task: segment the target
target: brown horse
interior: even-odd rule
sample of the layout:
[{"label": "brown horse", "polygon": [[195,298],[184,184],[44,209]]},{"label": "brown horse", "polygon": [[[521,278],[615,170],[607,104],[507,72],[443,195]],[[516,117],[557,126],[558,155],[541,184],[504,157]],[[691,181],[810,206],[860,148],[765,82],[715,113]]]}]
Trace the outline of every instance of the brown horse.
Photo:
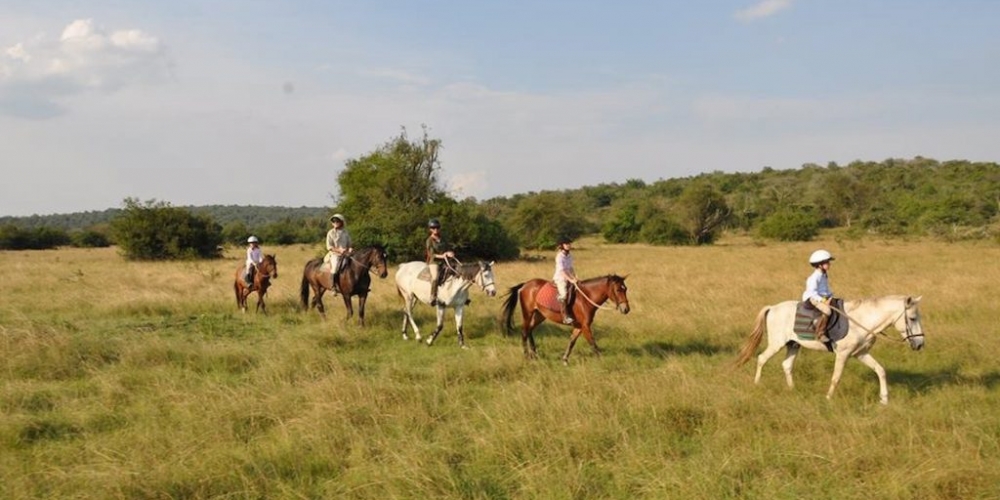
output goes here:
[{"label": "brown horse", "polygon": [[[534,279],[511,287],[504,303],[503,319],[507,332],[513,332],[512,315],[520,297],[522,317],[522,346],[526,357],[537,358],[536,347],[532,332],[536,327],[547,319],[561,325],[563,317],[555,297],[555,287],[552,282],[541,279]],[[617,310],[623,314],[628,314],[630,309],[625,278],[615,275],[609,275],[577,282],[575,297],[571,305],[574,318],[570,340],[562,360],[567,364],[571,352],[581,332],[591,346],[595,354],[599,355],[600,351],[596,344],[591,327],[596,311],[609,299],[613,301]]]},{"label": "brown horse", "polygon": [[[353,316],[354,312],[351,297],[358,296],[359,322],[360,326],[365,326],[365,306],[371,283],[370,269],[374,267],[380,278],[386,278],[388,274],[386,250],[383,245],[374,245],[354,252],[346,256],[342,271],[338,275],[339,281],[338,285],[347,311],[347,321]],[[304,311],[314,306],[323,318],[326,318],[322,297],[326,290],[330,289],[331,273],[328,267],[324,268],[322,259],[317,258],[309,261],[304,267],[300,290],[301,305]],[[311,305],[309,301],[310,287],[314,295]]]},{"label": "brown horse", "polygon": [[234,289],[236,300],[238,307],[245,313],[247,309],[247,300],[249,295],[253,292],[258,292],[258,299],[255,311],[266,313],[266,306],[264,301],[264,297],[271,284],[271,278],[278,278],[278,270],[275,255],[265,255],[253,274],[253,286],[249,288],[244,280],[246,265],[242,265],[237,269],[235,274]]}]

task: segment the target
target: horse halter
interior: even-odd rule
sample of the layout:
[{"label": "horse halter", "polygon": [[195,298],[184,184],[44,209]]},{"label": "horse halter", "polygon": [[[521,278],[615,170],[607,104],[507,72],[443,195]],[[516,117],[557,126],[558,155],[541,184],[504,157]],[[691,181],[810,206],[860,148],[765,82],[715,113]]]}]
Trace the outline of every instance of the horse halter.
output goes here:
[{"label": "horse halter", "polygon": [[486,273],[491,266],[480,261],[479,266],[480,270],[477,274],[481,281],[480,285],[481,289],[485,291],[491,285],[495,287],[495,280],[491,277],[488,283],[486,281]]}]

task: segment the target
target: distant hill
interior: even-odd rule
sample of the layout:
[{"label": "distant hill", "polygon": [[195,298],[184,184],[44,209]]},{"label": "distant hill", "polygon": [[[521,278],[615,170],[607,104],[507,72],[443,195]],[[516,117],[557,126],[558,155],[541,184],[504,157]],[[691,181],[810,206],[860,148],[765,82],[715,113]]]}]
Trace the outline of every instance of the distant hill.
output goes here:
[{"label": "distant hill", "polygon": [[[324,218],[329,215],[330,209],[325,207],[298,207],[219,205],[208,206],[177,206],[195,213],[203,213],[208,215],[223,227],[232,222],[242,222],[249,227],[258,227],[288,219],[299,220],[317,217]],[[10,224],[29,229],[41,227],[57,228],[69,231],[107,224],[123,210],[120,209],[109,209],[102,211],[91,211],[66,214],[38,215],[20,217],[0,216],[0,226]]]}]

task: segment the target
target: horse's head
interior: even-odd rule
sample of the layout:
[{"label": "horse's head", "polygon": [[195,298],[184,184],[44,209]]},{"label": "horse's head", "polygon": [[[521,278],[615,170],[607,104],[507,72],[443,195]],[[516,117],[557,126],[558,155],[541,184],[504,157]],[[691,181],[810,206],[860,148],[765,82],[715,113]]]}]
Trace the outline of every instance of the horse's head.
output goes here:
[{"label": "horse's head", "polygon": [[369,255],[367,264],[371,267],[375,268],[379,277],[383,279],[387,277],[388,273],[388,268],[387,261],[388,263],[387,251],[383,245],[373,245]]},{"label": "horse's head", "polygon": [[893,326],[901,333],[903,339],[907,341],[913,350],[921,350],[924,344],[924,333],[922,328],[920,311],[919,310],[919,303],[923,296],[913,297],[907,296],[904,300],[904,311],[895,322]]},{"label": "horse's head", "polygon": [[615,304],[617,310],[623,314],[627,314],[631,311],[627,295],[627,287],[625,283],[627,276],[623,277],[616,275],[608,275],[607,280],[608,296]]},{"label": "horse's head", "polygon": [[258,265],[258,269],[261,274],[262,278],[278,278],[278,269],[275,255],[271,254],[266,254],[263,258],[261,264]]},{"label": "horse's head", "polygon": [[479,261],[478,265],[479,269],[475,277],[475,281],[489,297],[494,297],[497,293],[493,269],[494,262]]}]

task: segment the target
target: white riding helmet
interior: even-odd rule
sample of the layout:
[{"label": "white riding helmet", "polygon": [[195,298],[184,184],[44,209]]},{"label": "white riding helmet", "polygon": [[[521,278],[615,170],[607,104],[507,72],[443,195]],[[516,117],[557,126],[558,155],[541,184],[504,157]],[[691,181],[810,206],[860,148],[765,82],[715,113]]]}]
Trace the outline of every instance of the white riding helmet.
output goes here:
[{"label": "white riding helmet", "polygon": [[827,251],[822,249],[816,251],[812,253],[809,259],[809,264],[816,265],[828,261],[834,260],[834,257]]},{"label": "white riding helmet", "polygon": [[255,236],[251,235],[247,240],[248,243],[258,243],[259,241],[259,239]]},{"label": "white riding helmet", "polygon": [[333,215],[329,219],[331,223],[335,220],[339,220],[343,223],[346,224],[346,220],[342,214],[337,213]]}]

